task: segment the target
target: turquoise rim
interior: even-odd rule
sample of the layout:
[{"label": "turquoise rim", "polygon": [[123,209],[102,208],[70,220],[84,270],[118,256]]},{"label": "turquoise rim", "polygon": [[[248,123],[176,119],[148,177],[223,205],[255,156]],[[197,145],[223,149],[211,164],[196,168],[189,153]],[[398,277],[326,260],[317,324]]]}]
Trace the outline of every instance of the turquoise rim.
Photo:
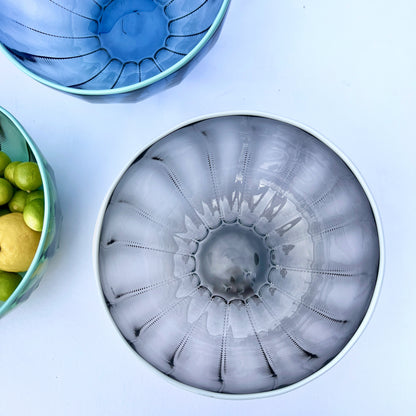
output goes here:
[{"label": "turquoise rim", "polygon": [[0,50],[22,71],[37,81],[51,87],[68,93],[88,96],[109,95],[131,92],[146,87],[163,79],[180,69],[194,58],[210,39],[216,31],[223,20],[231,0],[224,0],[220,9],[213,23],[205,35],[197,45],[185,56],[178,62],[159,74],[138,83],[133,84],[129,86],[112,89],[92,90],[86,90],[67,87],[42,78],[42,77],[28,70],[25,66],[18,62],[14,56],[8,51],[2,43],[0,43]]},{"label": "turquoise rim", "polygon": [[19,285],[11,295],[0,307],[0,317],[11,309],[12,309],[16,300],[24,291],[38,266],[40,264],[42,255],[45,249],[46,242],[51,219],[51,204],[50,181],[48,177],[48,172],[42,155],[33,141],[22,126],[15,117],[2,107],[0,105],[0,112],[13,123],[20,133],[29,147],[35,158],[40,170],[43,186],[45,198],[45,204],[44,223],[38,247],[34,257],[30,266]]}]

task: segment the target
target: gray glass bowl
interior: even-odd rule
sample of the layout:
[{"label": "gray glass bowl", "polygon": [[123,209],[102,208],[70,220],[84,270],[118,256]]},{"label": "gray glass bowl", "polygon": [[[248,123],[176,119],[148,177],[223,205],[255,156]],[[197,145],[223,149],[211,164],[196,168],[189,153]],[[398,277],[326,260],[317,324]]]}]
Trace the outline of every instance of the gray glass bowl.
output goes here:
[{"label": "gray glass bowl", "polygon": [[380,286],[383,260],[380,225],[374,204],[364,183],[355,169],[331,144],[308,130],[272,117],[253,114],[228,114],[198,120],[177,128],[138,154],[117,180],[104,203],[97,225],[95,246],[97,274],[107,307],[118,330],[134,351],[155,369],[192,390],[223,397],[256,397],[284,392],[310,380],[336,363],[362,331],[374,306]]}]

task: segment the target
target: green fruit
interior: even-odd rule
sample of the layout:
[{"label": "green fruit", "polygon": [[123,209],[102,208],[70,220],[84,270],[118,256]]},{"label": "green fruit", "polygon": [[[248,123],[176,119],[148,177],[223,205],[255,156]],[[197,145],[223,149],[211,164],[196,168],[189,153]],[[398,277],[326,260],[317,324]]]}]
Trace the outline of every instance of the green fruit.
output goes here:
[{"label": "green fruit", "polygon": [[9,163],[6,167],[4,171],[4,178],[8,180],[10,183],[15,184],[14,179],[14,173],[16,166],[23,162],[18,161],[14,161],[14,162]]},{"label": "green fruit", "polygon": [[10,182],[3,178],[0,178],[0,205],[3,205],[8,203],[12,197],[14,192],[13,187],[10,183]]},{"label": "green fruit", "polygon": [[13,178],[15,185],[19,188],[25,191],[32,191],[38,188],[42,185],[42,181],[40,171],[38,165],[34,162],[22,162],[16,166],[14,171]]},{"label": "green fruit", "polygon": [[0,175],[2,176],[4,175],[4,171],[8,164],[11,163],[11,159],[10,158],[7,154],[2,151],[0,151]]},{"label": "green fruit", "polygon": [[0,271],[0,301],[6,301],[18,286],[22,279],[22,278],[18,273],[10,272]]},{"label": "green fruit", "polygon": [[38,232],[42,231],[43,226],[44,210],[44,200],[40,199],[36,199],[25,205],[23,212],[23,218],[27,226],[33,230]]},{"label": "green fruit", "polygon": [[8,206],[11,212],[23,212],[23,210],[27,201],[28,193],[22,190],[17,190],[11,199],[8,204]]},{"label": "green fruit", "polygon": [[27,194],[26,203],[27,204],[36,199],[43,199],[44,201],[44,191],[42,190],[38,190],[31,192]]}]

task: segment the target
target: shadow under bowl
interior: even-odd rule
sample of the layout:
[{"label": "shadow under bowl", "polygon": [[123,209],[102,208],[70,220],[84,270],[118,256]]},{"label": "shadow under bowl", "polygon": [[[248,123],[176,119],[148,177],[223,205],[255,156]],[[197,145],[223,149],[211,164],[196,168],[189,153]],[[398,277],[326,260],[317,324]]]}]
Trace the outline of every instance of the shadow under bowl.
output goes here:
[{"label": "shadow under bowl", "polygon": [[380,223],[374,203],[359,173],[334,146],[308,129],[270,116],[255,114],[226,114],[200,119],[181,126],[158,140],[137,155],[116,181],[103,205],[97,224],[95,245],[97,277],[107,308],[118,330],[133,350],[153,368],[191,390],[218,397],[237,398],[259,397],[285,392],[311,380],[335,364],[353,344],[364,328],[374,307],[380,287],[383,267],[383,248]]},{"label": "shadow under bowl", "polygon": [[49,1],[27,0],[23,2],[4,0],[0,13],[0,47],[22,70],[37,80],[54,88],[71,93],[86,95],[104,95],[131,92],[148,86],[174,73],[195,57],[211,38],[224,18],[230,0],[91,0],[85,1],[63,0]]}]

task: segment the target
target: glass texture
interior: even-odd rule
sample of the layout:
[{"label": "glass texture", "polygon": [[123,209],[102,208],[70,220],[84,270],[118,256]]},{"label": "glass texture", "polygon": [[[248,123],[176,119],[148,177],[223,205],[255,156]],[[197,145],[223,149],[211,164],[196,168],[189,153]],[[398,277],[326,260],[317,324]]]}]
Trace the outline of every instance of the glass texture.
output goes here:
[{"label": "glass texture", "polygon": [[206,35],[227,0],[27,0],[21,2],[13,0],[3,0],[0,12],[0,41],[15,59],[29,71],[43,79],[59,85],[75,89],[90,90],[106,90],[126,87],[140,83],[165,72],[178,63],[196,47],[207,42]]},{"label": "glass texture", "polygon": [[369,307],[378,277],[380,250],[378,231],[371,205],[361,184],[346,163],[327,145],[302,129],[277,120],[255,116],[224,116],[199,121],[176,130],[150,146],[125,171],[112,192],[100,226],[98,259],[101,286],[111,316],[124,338],[142,358],[166,375],[184,384],[211,392],[245,394],[276,390],[303,380],[320,369],[337,356],[356,332]]}]

